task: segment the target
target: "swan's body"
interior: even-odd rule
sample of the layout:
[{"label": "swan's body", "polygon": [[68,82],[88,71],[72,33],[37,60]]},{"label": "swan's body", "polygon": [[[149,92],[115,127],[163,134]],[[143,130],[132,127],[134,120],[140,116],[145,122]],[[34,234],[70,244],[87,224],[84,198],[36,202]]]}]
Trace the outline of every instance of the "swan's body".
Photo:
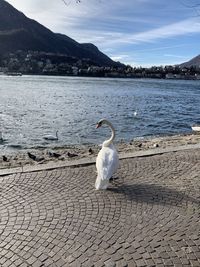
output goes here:
[{"label": "swan's body", "polygon": [[56,136],[50,135],[45,135],[43,138],[46,140],[58,140],[58,131],[56,131]]},{"label": "swan's body", "polygon": [[115,137],[115,132],[114,128],[110,122],[105,119],[103,119],[98,122],[97,127],[98,128],[102,126],[104,124],[108,125],[111,129],[112,131],[112,135],[110,139],[105,141],[102,145],[102,148],[99,153],[96,160],[97,176],[95,187],[97,190],[100,189],[107,189],[107,188],[109,184],[109,180],[117,169],[119,164],[119,160],[117,152],[112,142],[114,142],[113,141]]}]

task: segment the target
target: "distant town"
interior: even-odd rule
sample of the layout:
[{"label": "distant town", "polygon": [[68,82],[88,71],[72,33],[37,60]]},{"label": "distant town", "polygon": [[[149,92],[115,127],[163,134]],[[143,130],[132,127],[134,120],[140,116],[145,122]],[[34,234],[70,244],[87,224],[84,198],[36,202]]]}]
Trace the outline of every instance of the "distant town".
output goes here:
[{"label": "distant town", "polygon": [[6,55],[0,57],[0,73],[8,75],[21,75],[25,74],[32,75],[56,75],[77,76],[100,77],[125,78],[146,78],[169,79],[198,80],[200,80],[200,66],[182,67],[181,65],[169,66],[153,66],[149,68],[139,67],[132,67],[128,65],[116,66],[117,67],[109,66],[99,66],[94,62],[86,58],[81,60],[74,57],[61,54],[48,53],[42,52],[33,51],[25,52],[20,50],[14,53],[10,53]]}]

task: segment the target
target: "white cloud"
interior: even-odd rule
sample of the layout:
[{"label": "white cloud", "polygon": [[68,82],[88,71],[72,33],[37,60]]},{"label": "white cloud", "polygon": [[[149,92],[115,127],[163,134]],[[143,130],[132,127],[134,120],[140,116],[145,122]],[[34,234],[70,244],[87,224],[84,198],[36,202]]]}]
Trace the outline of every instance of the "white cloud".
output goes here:
[{"label": "white cloud", "polygon": [[37,0],[28,0],[24,1],[18,0],[7,0],[7,2],[8,2],[16,8],[21,11],[28,15],[33,15],[42,13],[46,12],[50,10],[53,10],[56,6],[60,6],[59,3],[59,1]]},{"label": "white cloud", "polygon": [[115,55],[111,56],[111,60],[112,59],[115,61],[123,61],[123,63],[125,59],[126,61],[128,57],[129,59],[129,55],[125,54],[121,54],[123,55]]},{"label": "white cloud", "polygon": [[191,19],[185,20],[158,28],[134,34],[112,33],[112,39],[110,40],[104,41],[108,44],[116,43],[120,44],[124,43],[125,44],[130,44],[149,43],[153,43],[160,39],[165,39],[172,38],[178,36],[191,34],[200,32],[200,18],[193,18]]},{"label": "white cloud", "polygon": [[[81,4],[77,4],[75,0],[65,0],[69,5],[65,5],[62,0],[56,0],[52,1],[46,0],[28,0],[24,1],[20,0],[9,0],[7,1],[32,18],[37,20],[55,32],[61,32],[81,42],[93,42],[96,44],[103,42],[103,46],[126,44],[153,43],[160,39],[171,38],[177,36],[200,32],[200,18],[195,18],[189,19],[167,25],[149,30],[143,31],[136,33],[130,31],[127,33],[124,29],[133,22],[133,30],[136,22],[147,24],[148,19],[144,16],[132,16],[118,13],[122,7],[124,12],[124,3],[120,0],[111,1],[99,0],[88,0],[87,3],[83,1]],[[142,5],[146,5],[151,0],[127,0],[126,5],[126,12],[130,6],[133,10],[133,6]],[[147,27],[151,27],[149,23]]]},{"label": "white cloud", "polygon": [[[68,26],[70,21],[71,25],[72,23],[72,27],[62,26],[62,32],[74,38],[80,42],[91,42],[99,46],[104,49],[110,49],[114,46],[128,45],[146,43],[155,43],[161,40],[172,38],[175,38],[179,36],[184,36],[193,34],[200,33],[200,18],[194,18],[186,20],[164,26],[150,30],[137,33],[126,33],[118,31],[109,31],[104,29],[100,30],[92,29],[84,29],[80,27],[81,20],[77,21],[76,19],[72,19],[68,21]],[[154,50],[166,49],[161,47]],[[77,27],[74,26],[77,25]]]},{"label": "white cloud", "polygon": [[181,44],[176,45],[164,46],[156,47],[152,48],[138,49],[137,48],[137,53],[139,52],[143,53],[144,52],[156,51],[165,50],[177,48],[181,48],[187,46],[187,44],[183,43]]},{"label": "white cloud", "polygon": [[[83,32],[91,29],[93,34],[95,30],[97,35],[101,35],[101,30],[99,31],[98,29],[102,28],[102,32],[110,31],[109,28],[115,28],[114,32],[116,32],[119,27],[123,27],[132,23],[147,23],[149,19],[139,16],[133,16],[133,14],[126,14],[127,11],[130,10],[139,5],[143,5],[147,2],[155,0],[126,0],[126,4],[120,0],[109,0],[111,1],[103,0],[84,0],[79,4],[76,3],[76,0],[64,0],[68,5],[64,4],[63,0],[28,0],[24,1],[20,0],[6,0],[11,4],[24,13],[28,16],[36,20],[45,26],[56,32],[62,32],[68,35],[68,32],[72,32],[76,33],[81,30]],[[82,39],[82,35],[81,37],[78,33],[77,39]],[[85,28],[83,28],[85,24]]]},{"label": "white cloud", "polygon": [[175,58],[186,59],[186,57],[181,55],[169,54],[164,54],[165,57],[170,57]]}]

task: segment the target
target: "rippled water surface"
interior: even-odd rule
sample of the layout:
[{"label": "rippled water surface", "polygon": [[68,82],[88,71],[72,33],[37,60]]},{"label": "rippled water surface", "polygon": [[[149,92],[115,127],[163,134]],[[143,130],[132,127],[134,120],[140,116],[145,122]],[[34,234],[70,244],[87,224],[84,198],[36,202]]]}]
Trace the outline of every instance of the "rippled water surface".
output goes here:
[{"label": "rippled water surface", "polygon": [[[40,146],[56,146],[73,144],[100,143],[111,133],[105,128],[96,130],[95,125],[98,120],[105,117],[112,121],[117,131],[117,140],[123,139],[130,140],[136,137],[140,137],[156,135],[163,135],[190,132],[192,123],[200,123],[200,81],[157,80],[141,79],[111,79],[64,77],[36,76],[9,77],[5,76],[0,76],[0,128],[3,136],[6,140],[0,144],[0,149],[37,147]],[[43,139],[44,134],[51,134],[55,135],[56,130],[59,130],[59,141],[48,142]]]}]

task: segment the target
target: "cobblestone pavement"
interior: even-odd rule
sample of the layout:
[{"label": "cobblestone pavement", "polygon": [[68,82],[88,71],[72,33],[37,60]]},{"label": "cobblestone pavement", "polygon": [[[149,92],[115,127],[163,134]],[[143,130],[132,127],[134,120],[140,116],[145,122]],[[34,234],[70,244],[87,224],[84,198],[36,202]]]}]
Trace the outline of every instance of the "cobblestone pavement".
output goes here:
[{"label": "cobblestone pavement", "polygon": [[121,160],[119,170],[117,174],[118,179],[111,183],[108,191],[94,191],[95,174],[95,165],[66,168],[49,171],[41,171],[0,177],[0,266],[31,266],[35,267],[44,266],[52,267],[69,266],[124,267],[141,266],[200,266],[200,149],[184,151],[153,156]]}]

